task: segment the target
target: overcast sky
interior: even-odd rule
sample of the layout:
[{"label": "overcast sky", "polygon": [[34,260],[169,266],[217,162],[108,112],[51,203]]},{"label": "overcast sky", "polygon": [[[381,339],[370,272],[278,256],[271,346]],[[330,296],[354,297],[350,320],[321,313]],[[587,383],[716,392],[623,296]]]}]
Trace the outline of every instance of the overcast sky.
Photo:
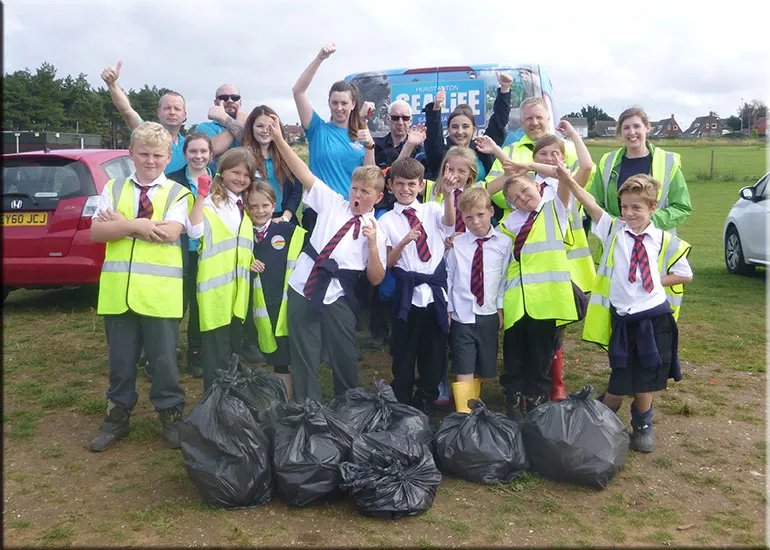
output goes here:
[{"label": "overcast sky", "polygon": [[247,2],[237,0],[74,1],[5,0],[4,5],[4,71],[35,70],[45,61],[54,64],[60,77],[85,73],[93,87],[103,85],[99,75],[103,67],[124,61],[120,81],[125,89],[142,87],[145,83],[178,90],[188,101],[188,124],[204,121],[218,84],[233,83],[240,89],[246,109],[262,103],[275,107],[286,124],[299,121],[290,91],[297,78],[325,42],[336,42],[338,52],[323,64],[308,93],[320,116],[327,118],[326,96],[330,84],[350,73],[408,67],[497,63],[539,63],[551,77],[557,113],[562,115],[588,104],[597,105],[616,118],[626,106],[643,106],[653,121],[673,115],[685,129],[694,118],[715,110],[722,118],[734,114],[741,100],[767,99],[770,43],[767,30],[770,1],[682,2],[676,0],[590,1],[416,1],[262,0]]}]

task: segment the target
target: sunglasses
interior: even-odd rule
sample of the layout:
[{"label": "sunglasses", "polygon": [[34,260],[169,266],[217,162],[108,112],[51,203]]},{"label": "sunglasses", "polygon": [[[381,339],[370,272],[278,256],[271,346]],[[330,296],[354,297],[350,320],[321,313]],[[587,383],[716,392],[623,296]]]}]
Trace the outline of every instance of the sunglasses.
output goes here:
[{"label": "sunglasses", "polygon": [[224,94],[216,97],[217,100],[225,102],[229,100],[236,102],[240,100],[241,99],[241,95],[237,94]]},{"label": "sunglasses", "polygon": [[411,115],[400,115],[402,116],[396,115],[390,115],[390,117],[391,121],[395,122],[399,120],[406,122],[412,119]]}]

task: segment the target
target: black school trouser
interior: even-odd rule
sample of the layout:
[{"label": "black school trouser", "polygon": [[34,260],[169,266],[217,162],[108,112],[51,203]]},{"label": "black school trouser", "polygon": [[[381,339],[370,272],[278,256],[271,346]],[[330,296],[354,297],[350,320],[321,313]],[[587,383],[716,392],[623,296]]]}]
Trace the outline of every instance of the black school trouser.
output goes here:
[{"label": "black school trouser", "polygon": [[238,317],[233,317],[230,324],[212,330],[201,332],[201,364],[203,372],[204,391],[208,390],[216,376],[216,370],[228,371],[234,354],[240,355],[242,350],[242,333],[243,327],[242,322]]},{"label": "black school trouser", "polygon": [[198,306],[196,295],[197,275],[199,255],[197,251],[192,251],[187,253],[189,258],[188,269],[183,282],[183,316],[189,304],[189,314],[187,330],[187,349],[188,357],[192,350],[201,350],[201,336],[199,319]]},{"label": "black school trouser", "polygon": [[550,369],[554,351],[554,344],[557,330],[555,320],[551,319],[543,320],[533,319],[526,314],[513,325],[505,331],[503,344],[504,364],[504,373],[500,377],[500,383],[505,393],[509,397],[518,392],[531,396],[550,393],[551,385]]},{"label": "black school trouser", "polygon": [[[447,337],[436,320],[435,302],[423,308],[411,306],[406,322],[393,318],[391,346],[393,380],[391,384],[395,395],[399,402],[409,404],[413,403],[413,386],[417,386],[414,395],[414,402],[422,400],[432,403],[439,396],[438,385],[442,377],[442,367],[446,355]],[[415,363],[420,377],[415,381]]]}]

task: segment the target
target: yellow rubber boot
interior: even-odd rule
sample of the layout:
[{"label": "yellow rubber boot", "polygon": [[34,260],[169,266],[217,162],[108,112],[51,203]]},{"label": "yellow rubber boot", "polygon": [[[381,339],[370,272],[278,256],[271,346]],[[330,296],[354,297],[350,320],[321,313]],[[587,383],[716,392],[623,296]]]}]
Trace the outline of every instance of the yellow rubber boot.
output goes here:
[{"label": "yellow rubber boot", "polygon": [[477,401],[480,397],[482,382],[480,378],[475,378],[474,381],[475,388],[474,389],[474,397]]},{"label": "yellow rubber boot", "polygon": [[468,405],[468,400],[472,399],[476,399],[475,394],[476,385],[475,381],[468,381],[466,382],[456,382],[452,383],[452,388],[456,410],[458,412],[470,413],[471,409]]}]

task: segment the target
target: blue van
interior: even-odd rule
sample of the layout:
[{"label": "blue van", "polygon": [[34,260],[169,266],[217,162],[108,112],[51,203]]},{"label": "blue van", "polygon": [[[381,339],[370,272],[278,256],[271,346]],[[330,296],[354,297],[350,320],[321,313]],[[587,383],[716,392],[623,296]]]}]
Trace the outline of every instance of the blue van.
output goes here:
[{"label": "blue van", "polygon": [[469,104],[473,110],[480,133],[484,130],[491,115],[498,86],[495,72],[506,72],[513,78],[510,116],[507,128],[508,132],[505,145],[520,139],[523,135],[519,120],[519,105],[525,98],[533,96],[542,97],[548,105],[551,113],[551,132],[554,132],[554,121],[558,120],[554,108],[551,81],[541,66],[528,64],[484,64],[482,65],[432,67],[413,69],[398,69],[357,73],[346,76],[344,80],[354,82],[360,90],[362,100],[375,102],[375,108],[369,122],[369,128],[373,136],[378,137],[387,134],[390,128],[386,125],[387,109],[391,101],[404,100],[412,106],[413,124],[425,123],[425,117],[421,110],[428,103],[432,102],[437,89],[443,86],[448,96],[442,114],[442,121],[445,126],[449,114],[458,104]]}]

